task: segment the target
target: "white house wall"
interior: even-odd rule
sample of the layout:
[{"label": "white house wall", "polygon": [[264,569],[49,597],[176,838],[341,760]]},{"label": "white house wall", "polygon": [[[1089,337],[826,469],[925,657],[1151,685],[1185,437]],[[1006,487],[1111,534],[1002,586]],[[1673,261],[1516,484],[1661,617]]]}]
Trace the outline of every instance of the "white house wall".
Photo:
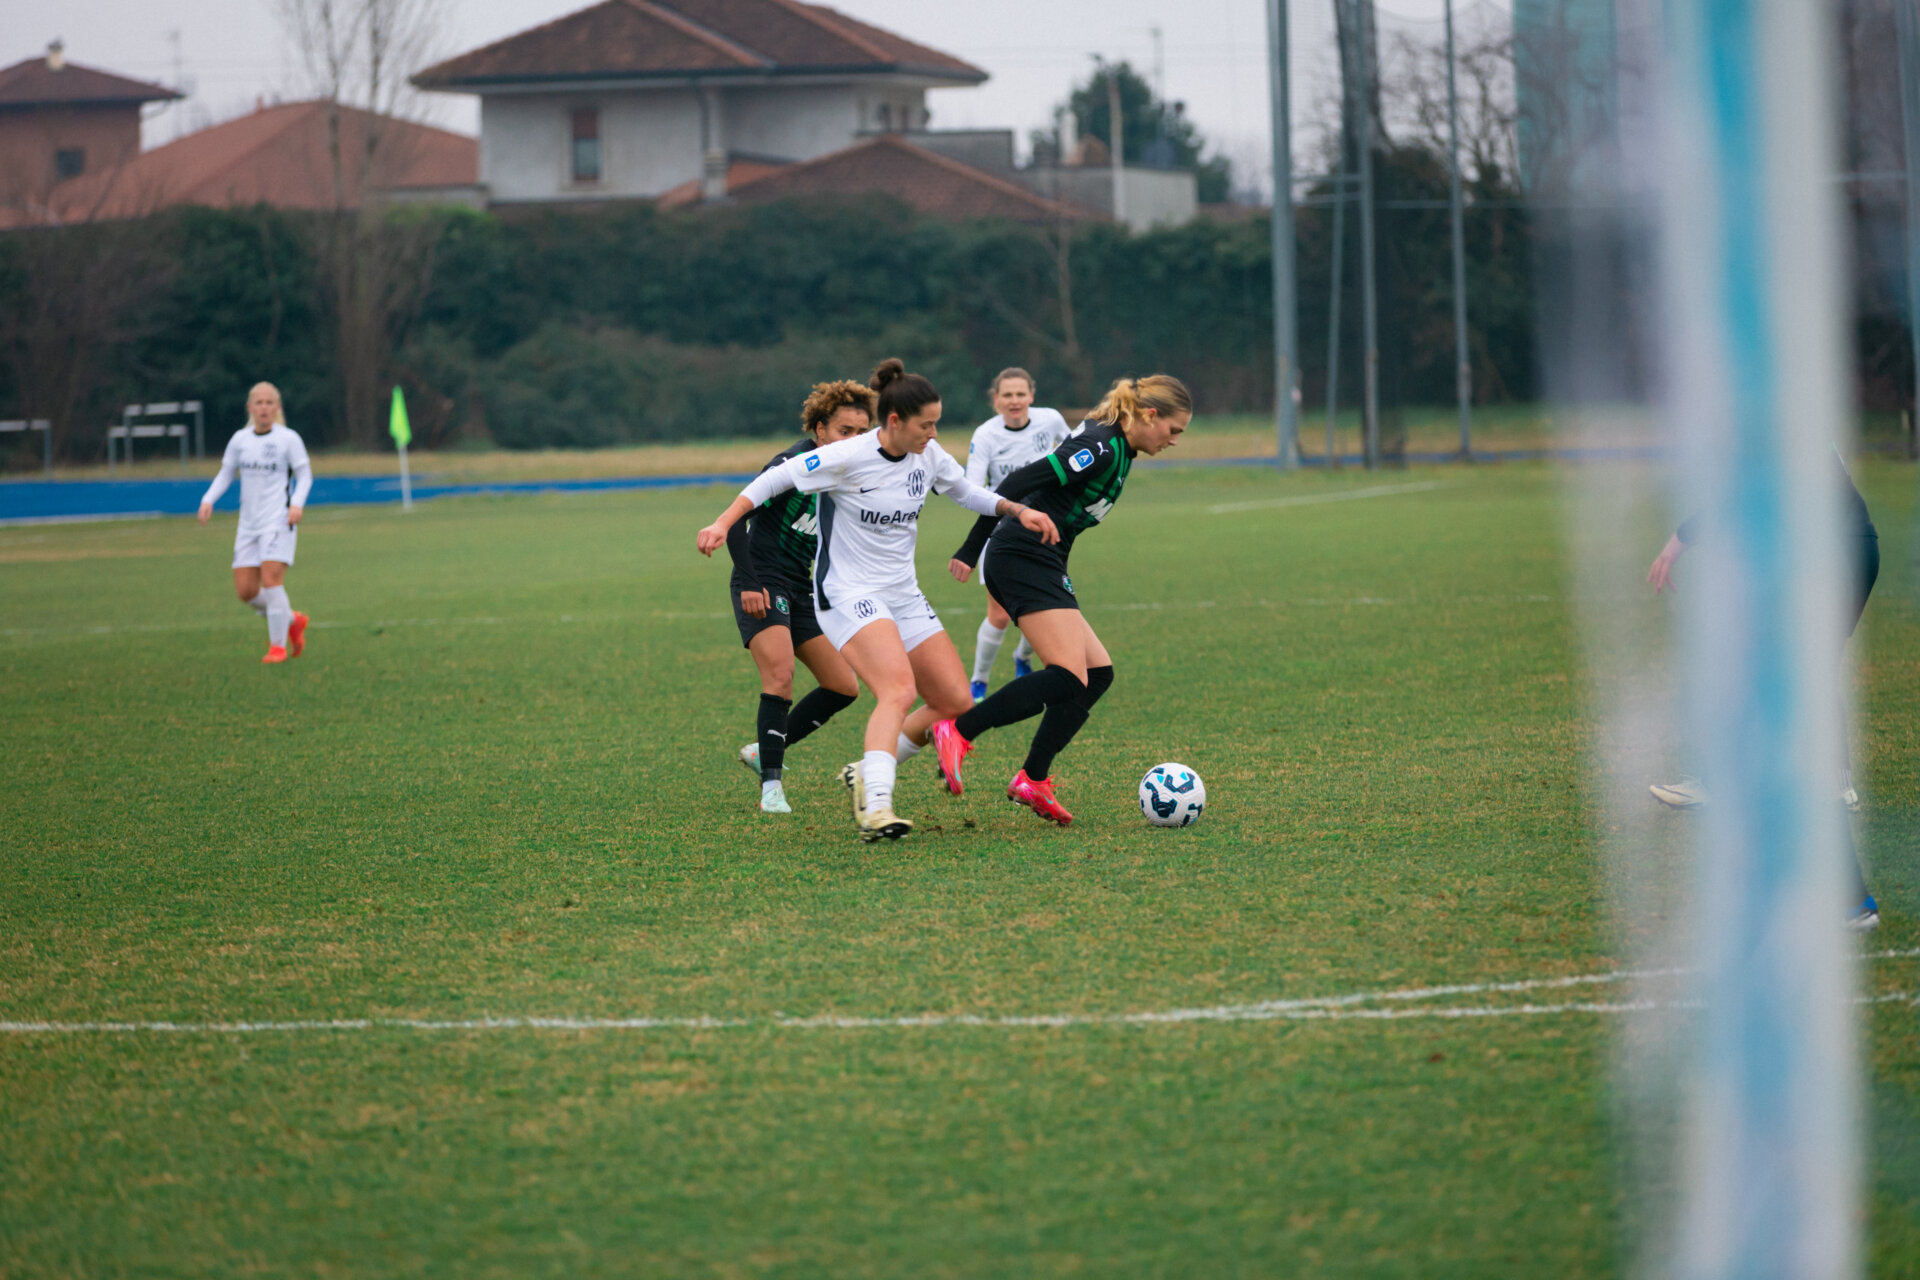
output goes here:
[{"label": "white house wall", "polygon": [[[486,95],[481,102],[481,176],[496,202],[584,200],[656,196],[702,175],[701,113],[698,99],[690,89],[643,93],[524,95]],[[578,184],[571,182],[571,112],[581,107],[598,107],[603,172],[599,183]]]}]

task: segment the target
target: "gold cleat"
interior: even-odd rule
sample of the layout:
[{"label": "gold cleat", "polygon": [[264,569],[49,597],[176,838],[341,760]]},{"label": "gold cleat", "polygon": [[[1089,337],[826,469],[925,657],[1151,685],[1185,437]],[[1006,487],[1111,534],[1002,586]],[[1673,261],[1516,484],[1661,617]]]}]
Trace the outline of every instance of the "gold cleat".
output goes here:
[{"label": "gold cleat", "polygon": [[894,814],[890,808],[881,808],[865,813],[859,823],[860,840],[867,843],[873,843],[882,839],[897,840],[909,834],[914,827],[911,822]]},{"label": "gold cleat", "polygon": [[857,827],[864,827],[866,811],[866,795],[861,761],[856,761],[845,765],[840,774],[841,781],[848,788],[852,801],[854,818]]}]

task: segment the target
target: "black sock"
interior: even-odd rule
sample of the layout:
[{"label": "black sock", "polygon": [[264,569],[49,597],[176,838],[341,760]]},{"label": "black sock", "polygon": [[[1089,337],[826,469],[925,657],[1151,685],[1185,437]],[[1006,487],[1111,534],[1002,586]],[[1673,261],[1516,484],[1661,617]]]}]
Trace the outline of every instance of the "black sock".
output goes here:
[{"label": "black sock", "polygon": [[817,687],[796,704],[788,716],[786,746],[791,747],[822,726],[838,712],[853,704],[858,698],[821,687]]},{"label": "black sock", "polygon": [[1030,779],[1041,781],[1050,776],[1055,756],[1067,746],[1088,718],[1088,710],[1076,701],[1055,703],[1047,708],[1030,746],[1024,769]]},{"label": "black sock", "polygon": [[956,719],[955,726],[962,736],[970,741],[987,730],[1015,723],[1038,714],[1053,705],[1070,701],[1084,694],[1086,687],[1072,672],[1060,667],[1048,666],[1042,670],[1008,683]]},{"label": "black sock", "polygon": [[790,700],[762,692],[757,713],[759,757],[763,782],[781,780],[789,711],[792,705]]},{"label": "black sock", "polygon": [[1114,679],[1114,668],[1110,664],[1105,666],[1089,668],[1085,694],[1078,701],[1078,705],[1090,712],[1096,703],[1112,684]]}]

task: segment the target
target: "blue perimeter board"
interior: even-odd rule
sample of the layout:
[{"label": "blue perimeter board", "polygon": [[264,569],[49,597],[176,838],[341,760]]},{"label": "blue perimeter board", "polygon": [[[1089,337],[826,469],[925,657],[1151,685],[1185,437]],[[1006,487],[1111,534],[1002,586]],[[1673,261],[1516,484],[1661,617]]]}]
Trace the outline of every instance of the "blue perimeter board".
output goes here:
[{"label": "blue perimeter board", "polygon": [[[210,479],[200,479],[120,481],[15,481],[0,483],[0,524],[124,517],[195,514]],[[745,473],[467,484],[435,484],[428,475],[416,479],[412,496],[420,501],[437,497],[660,489],[720,485],[743,486],[754,477]],[[400,482],[396,476],[317,476],[307,506],[389,504],[400,502]],[[215,506],[220,510],[237,510],[239,489],[235,484]]]},{"label": "blue perimeter board", "polygon": [[[125,481],[0,481],[0,525],[168,515],[193,515],[210,478]],[[741,487],[755,477],[742,473],[436,485],[429,474],[417,478],[412,491],[416,501],[442,497],[664,489],[723,485]],[[317,476],[307,506],[389,504],[401,501],[398,476]],[[1582,461],[1641,459],[1665,456],[1663,448],[1631,446],[1616,448],[1527,449],[1473,453],[1471,461],[1495,463],[1543,460]],[[1170,459],[1163,465],[1186,466],[1274,467],[1271,456],[1192,460]],[[1394,463],[1438,464],[1462,461],[1457,453],[1408,453]],[[216,505],[221,511],[238,509],[237,484]],[[1303,468],[1325,468],[1324,457],[1303,458]],[[1356,454],[1341,457],[1342,466],[1360,466],[1364,458]]]}]

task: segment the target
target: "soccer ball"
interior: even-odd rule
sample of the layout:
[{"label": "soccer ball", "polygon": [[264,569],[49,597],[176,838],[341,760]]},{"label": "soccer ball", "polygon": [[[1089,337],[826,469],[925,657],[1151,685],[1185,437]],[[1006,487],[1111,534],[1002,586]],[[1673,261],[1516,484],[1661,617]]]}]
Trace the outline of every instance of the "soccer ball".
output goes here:
[{"label": "soccer ball", "polygon": [[1140,782],[1138,791],[1141,810],[1150,824],[1163,827],[1188,827],[1199,820],[1205,805],[1205,788],[1199,776],[1185,766],[1177,763],[1163,763],[1149,770]]}]

